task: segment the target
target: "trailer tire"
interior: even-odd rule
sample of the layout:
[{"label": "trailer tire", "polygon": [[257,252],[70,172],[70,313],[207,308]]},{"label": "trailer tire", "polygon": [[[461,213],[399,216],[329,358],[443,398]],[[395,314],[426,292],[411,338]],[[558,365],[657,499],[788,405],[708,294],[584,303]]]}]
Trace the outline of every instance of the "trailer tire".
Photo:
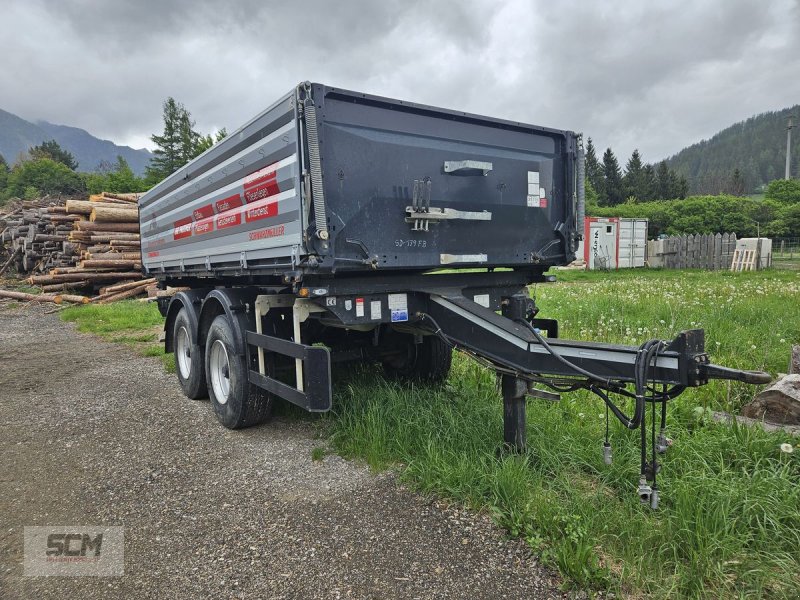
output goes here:
[{"label": "trailer tire", "polygon": [[384,371],[389,377],[406,381],[421,382],[432,384],[441,384],[447,379],[451,367],[452,355],[452,348],[437,336],[427,335],[422,338],[421,343],[414,343],[412,336],[407,336],[410,338],[407,355],[404,359],[383,362]]},{"label": "trailer tire", "polygon": [[230,429],[238,429],[260,424],[267,420],[271,414],[273,406],[272,395],[248,382],[248,367],[246,357],[236,354],[233,330],[227,316],[223,314],[215,318],[208,330],[205,353],[207,386],[214,413],[222,425]]},{"label": "trailer tire", "polygon": [[186,308],[181,308],[176,317],[173,326],[173,338],[176,373],[184,395],[191,399],[204,399],[208,397],[208,393],[206,384],[204,350],[200,345],[191,342],[196,338],[196,331],[192,332],[192,323],[188,316]]}]

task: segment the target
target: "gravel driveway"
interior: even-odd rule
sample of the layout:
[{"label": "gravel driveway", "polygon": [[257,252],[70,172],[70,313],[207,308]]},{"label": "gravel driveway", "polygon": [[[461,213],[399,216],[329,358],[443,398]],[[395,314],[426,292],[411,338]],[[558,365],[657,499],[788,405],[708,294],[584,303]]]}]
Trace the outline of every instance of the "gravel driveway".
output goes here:
[{"label": "gravel driveway", "polygon": [[[0,597],[4,599],[73,597],[90,598],[531,598],[560,596],[557,579],[529,556],[523,543],[508,540],[487,518],[408,491],[391,475],[374,475],[364,466],[329,455],[320,463],[311,460],[312,449],[321,445],[312,422],[279,419],[260,427],[232,433],[218,425],[207,402],[183,398],[174,375],[165,374],[158,359],[139,357],[129,348],[81,334],[41,308],[0,305]],[[124,525],[125,574],[121,577],[23,577],[23,534],[24,525],[98,525]]]}]

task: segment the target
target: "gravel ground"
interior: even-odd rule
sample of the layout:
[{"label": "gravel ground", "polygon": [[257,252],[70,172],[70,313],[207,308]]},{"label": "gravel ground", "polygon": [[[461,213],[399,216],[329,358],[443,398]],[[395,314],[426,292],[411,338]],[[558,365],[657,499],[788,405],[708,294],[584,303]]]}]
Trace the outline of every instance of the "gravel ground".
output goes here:
[{"label": "gravel ground", "polygon": [[[560,596],[557,577],[537,564],[521,542],[507,540],[488,518],[406,490],[391,474],[372,475],[366,467],[329,454],[322,462],[311,461],[311,451],[325,442],[315,438],[313,421],[277,420],[257,428],[232,433],[217,423],[207,402],[183,398],[174,375],[165,374],[158,359],[139,357],[131,349],[82,334],[40,308],[0,304],[0,598],[223,598],[532,598]],[[125,576],[118,577],[23,577],[23,525],[124,525]]]}]

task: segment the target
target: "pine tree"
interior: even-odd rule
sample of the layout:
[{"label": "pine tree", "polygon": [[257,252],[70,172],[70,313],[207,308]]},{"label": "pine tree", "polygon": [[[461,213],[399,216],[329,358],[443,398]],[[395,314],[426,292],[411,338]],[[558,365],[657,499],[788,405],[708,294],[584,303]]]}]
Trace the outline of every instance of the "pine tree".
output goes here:
[{"label": "pine tree", "polygon": [[[605,204],[612,206],[617,205],[623,202],[625,198],[621,172],[618,161],[610,148],[607,148],[603,156],[603,190],[605,194]],[[603,203],[603,197],[601,196],[600,200],[601,206]]]},{"label": "pine tree", "polygon": [[216,142],[224,138],[228,134],[224,128],[215,133],[215,140],[209,135],[203,136],[195,130],[195,123],[192,119],[189,111],[180,103],[169,97],[163,104],[164,131],[162,135],[152,135],[151,139],[157,147],[146,170],[145,180],[149,185],[153,185],[165,178],[212,146]]},{"label": "pine tree", "polygon": [[146,170],[146,179],[150,182],[155,183],[169,176],[184,164],[182,153],[183,145],[181,126],[181,117],[187,110],[170,96],[163,104],[163,111],[164,129],[162,135],[152,135],[151,139],[157,147]]},{"label": "pine tree", "polygon": [[639,202],[644,201],[647,191],[647,185],[644,168],[639,151],[635,149],[632,154],[626,165],[625,174],[623,178],[625,197],[634,196]]},{"label": "pine tree", "polygon": [[587,180],[598,195],[598,197],[602,195],[602,168],[597,158],[595,148],[590,137],[587,140],[585,151],[585,172]]},{"label": "pine tree", "polygon": [[647,163],[643,170],[643,194],[639,201],[646,202],[656,199],[656,174],[653,165]]},{"label": "pine tree", "polygon": [[655,200],[664,200],[671,199],[670,178],[670,173],[666,161],[661,161],[658,166],[655,173]]},{"label": "pine tree", "polygon": [[179,119],[180,151],[181,166],[187,163],[200,154],[203,150],[197,151],[201,146],[200,142],[203,137],[194,129],[195,125],[188,110],[182,107],[182,110]]},{"label": "pine tree", "polygon": [[65,165],[74,172],[78,167],[78,163],[72,154],[64,149],[54,140],[46,141],[39,145],[30,148],[28,152],[31,158],[35,160],[47,158]]}]

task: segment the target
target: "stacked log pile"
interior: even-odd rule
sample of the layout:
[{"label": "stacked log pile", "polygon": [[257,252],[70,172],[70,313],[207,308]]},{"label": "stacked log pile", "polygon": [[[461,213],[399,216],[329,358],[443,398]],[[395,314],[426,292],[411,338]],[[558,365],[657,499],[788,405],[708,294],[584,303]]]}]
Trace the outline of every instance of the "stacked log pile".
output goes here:
[{"label": "stacked log pile", "polygon": [[85,297],[94,295],[93,301],[103,302],[136,296],[148,292],[147,288],[155,283],[153,279],[143,279],[141,272],[140,242],[138,218],[137,195],[104,193],[91,196],[86,200],[52,200],[26,201],[14,206],[9,213],[0,216],[0,245],[6,246],[6,256],[0,260],[0,276],[13,265],[18,275],[28,274],[27,284],[41,288],[44,298],[53,294],[69,302],[68,296]]}]

